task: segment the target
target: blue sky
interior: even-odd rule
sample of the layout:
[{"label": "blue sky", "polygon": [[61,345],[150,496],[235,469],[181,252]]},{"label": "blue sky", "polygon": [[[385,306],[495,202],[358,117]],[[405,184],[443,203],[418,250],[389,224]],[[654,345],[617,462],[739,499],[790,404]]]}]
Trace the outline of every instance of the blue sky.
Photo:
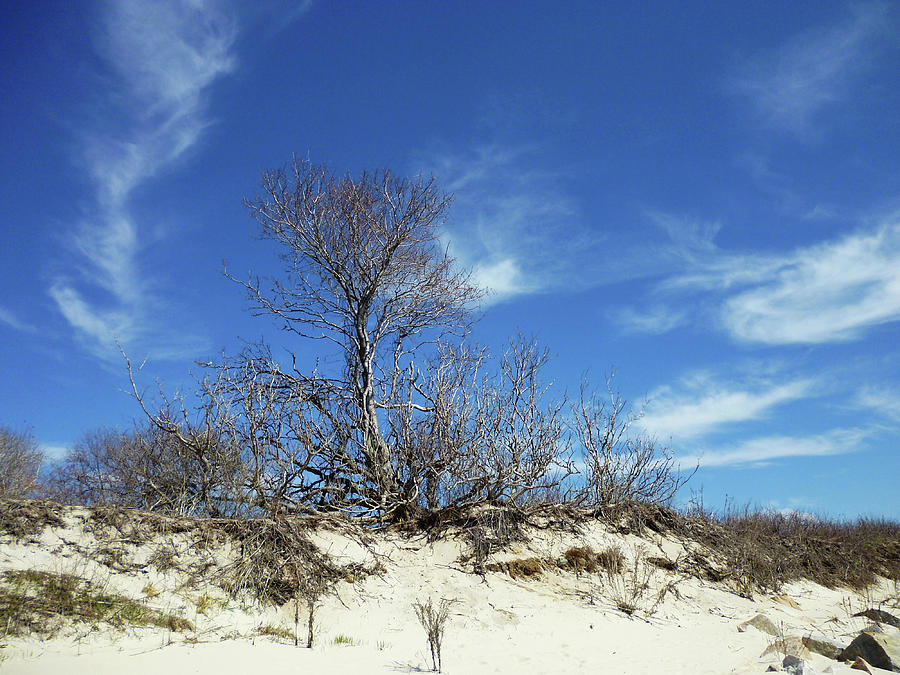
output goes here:
[{"label": "blue sky", "polygon": [[900,518],[900,27],[900,7],[892,3],[317,2],[177,0],[78,3],[38,1],[5,5],[0,23],[0,194],[4,203],[0,275],[0,422],[31,431],[52,456],[93,427],[127,425],[136,414],[117,341],[142,368],[141,382],[170,392],[189,385],[194,363],[261,337],[315,359],[264,320],[249,317],[241,290],[222,276],[223,261],[236,276],[277,271],[272,247],[255,239],[255,225],[240,201],[256,194],[260,171],[282,165],[295,154],[344,172],[387,166],[402,174],[432,173],[456,197],[444,237],[452,252],[492,294],[474,335],[496,349],[515,331],[538,337],[555,355],[548,377],[573,392],[585,372],[598,382],[613,368],[618,389],[647,412],[641,424],[687,462],[702,464],[692,484],[712,507],[732,503],[840,515],[877,514]]}]

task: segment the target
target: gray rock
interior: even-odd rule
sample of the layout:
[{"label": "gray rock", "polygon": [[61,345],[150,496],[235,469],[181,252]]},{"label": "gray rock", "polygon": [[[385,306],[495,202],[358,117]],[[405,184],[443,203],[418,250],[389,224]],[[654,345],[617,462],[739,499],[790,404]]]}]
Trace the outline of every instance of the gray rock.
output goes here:
[{"label": "gray rock", "polygon": [[841,654],[840,659],[846,661],[853,661],[859,658],[877,668],[896,672],[900,672],[900,636],[881,633],[861,632]]},{"label": "gray rock", "polygon": [[844,650],[844,645],[827,637],[820,635],[807,635],[802,638],[804,646],[812,652],[817,653],[833,660],[838,660]]},{"label": "gray rock", "polygon": [[867,618],[878,623],[890,625],[897,628],[900,628],[900,619],[885,611],[878,609],[871,608],[861,612],[857,613],[852,616],[859,616]]},{"label": "gray rock", "polygon": [[796,656],[788,654],[783,660],[782,664],[783,670],[794,675],[816,675],[816,671],[812,666],[802,659]]},{"label": "gray rock", "polygon": [[763,614],[759,614],[742,623],[738,627],[738,632],[744,632],[749,627],[753,627],[763,632],[773,636],[780,636],[780,631],[770,619]]}]

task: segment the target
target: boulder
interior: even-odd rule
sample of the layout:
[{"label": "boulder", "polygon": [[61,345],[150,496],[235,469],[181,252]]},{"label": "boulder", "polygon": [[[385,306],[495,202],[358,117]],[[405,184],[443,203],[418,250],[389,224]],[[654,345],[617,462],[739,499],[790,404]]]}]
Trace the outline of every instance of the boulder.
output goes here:
[{"label": "boulder", "polygon": [[788,655],[783,660],[782,667],[785,672],[791,673],[791,675],[817,675],[814,668],[804,660],[796,656]]},{"label": "boulder", "polygon": [[878,609],[871,608],[864,611],[854,614],[855,617],[864,617],[876,622],[877,623],[890,625],[897,628],[900,628],[900,619],[885,611]]},{"label": "boulder", "polygon": [[853,670],[859,670],[873,675],[872,670],[864,659],[857,657],[853,663],[850,667]]},{"label": "boulder", "polygon": [[773,636],[779,636],[780,632],[775,624],[767,617],[763,614],[759,614],[742,623],[738,627],[738,631],[743,632],[749,627],[753,627],[763,632]]},{"label": "boulder", "polygon": [[896,672],[900,672],[900,635],[891,635],[883,633],[877,633],[861,632],[853,641],[840,655],[840,659],[846,661],[854,661],[860,657],[866,662],[877,668]]},{"label": "boulder", "polygon": [[833,660],[839,660],[840,656],[844,649],[844,645],[822,635],[807,635],[802,638],[804,646],[812,652],[817,653]]}]

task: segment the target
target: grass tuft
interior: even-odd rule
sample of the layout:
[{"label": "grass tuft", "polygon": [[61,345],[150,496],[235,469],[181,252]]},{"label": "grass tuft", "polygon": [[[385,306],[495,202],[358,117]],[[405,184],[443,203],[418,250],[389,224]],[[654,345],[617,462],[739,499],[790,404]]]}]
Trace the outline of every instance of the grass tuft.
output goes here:
[{"label": "grass tuft", "polygon": [[295,640],[295,636],[293,632],[286,628],[272,624],[263,624],[258,627],[256,633],[261,636],[265,636],[287,641],[294,642]]}]

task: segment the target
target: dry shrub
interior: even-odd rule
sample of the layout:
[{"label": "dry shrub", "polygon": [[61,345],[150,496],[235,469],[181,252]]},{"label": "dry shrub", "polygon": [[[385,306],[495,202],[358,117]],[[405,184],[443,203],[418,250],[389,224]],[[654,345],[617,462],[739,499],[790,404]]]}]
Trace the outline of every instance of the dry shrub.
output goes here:
[{"label": "dry shrub", "polygon": [[63,527],[65,523],[63,519],[63,507],[55,502],[43,500],[5,500],[0,500],[0,534],[8,535],[17,540],[36,537],[47,527]]},{"label": "dry shrub", "polygon": [[756,591],[767,592],[776,591],[785,583],[800,579],[808,579],[830,588],[843,586],[861,591],[873,584],[879,575],[891,579],[900,579],[900,523],[881,519],[862,519],[844,522],[824,519],[804,514],[767,511],[755,512],[746,509],[717,517],[706,513],[699,517],[682,519],[678,526],[681,533],[705,545],[711,553],[723,562],[718,566],[710,565],[708,561],[696,561],[706,568],[705,574],[715,580],[730,579],[740,593],[750,596]]},{"label": "dry shrub", "polygon": [[413,604],[413,608],[419,621],[426,633],[432,658],[433,670],[441,673],[441,653],[445,629],[449,616],[449,610],[452,602],[442,598],[438,606],[434,605],[430,598],[424,602],[417,601]]},{"label": "dry shrub", "polygon": [[178,569],[178,553],[172,541],[158,546],[148,559],[148,564],[153,566],[161,573],[165,573],[173,569]]},{"label": "dry shrub", "polygon": [[570,568],[579,573],[583,572],[590,573],[594,573],[598,568],[598,555],[589,547],[586,546],[582,547],[572,547],[565,552],[564,556]]},{"label": "dry shrub", "polygon": [[555,566],[554,561],[550,559],[542,559],[532,557],[490,564],[486,569],[490,571],[503,572],[514,578],[532,578],[540,576],[544,570]]},{"label": "dry shrub", "polygon": [[590,546],[570,547],[563,555],[569,568],[578,573],[584,572],[593,573],[603,570],[609,575],[621,574],[625,561],[625,556],[618,547],[609,547],[599,552],[594,551]]},{"label": "dry shrub", "polygon": [[605,549],[597,554],[597,560],[601,567],[611,576],[621,574],[624,568],[625,562],[625,557],[620,548],[612,546]]},{"label": "dry shrub", "polygon": [[257,628],[256,633],[261,636],[266,636],[282,640],[293,641],[295,640],[295,635],[289,630],[283,627],[270,624],[263,624]]},{"label": "dry shrub", "polygon": [[640,504],[664,505],[670,503],[677,493],[697,471],[682,472],[674,454],[669,448],[660,445],[651,437],[637,433],[635,424],[644,413],[635,409],[614,389],[611,374],[606,381],[606,392],[602,394],[592,391],[586,382],[582,384],[580,398],[572,404],[572,430],[576,444],[582,448],[584,468],[580,473],[582,480],[571,496],[576,504],[608,514]]},{"label": "dry shrub", "polygon": [[227,589],[235,595],[248,591],[261,601],[282,604],[299,595],[317,599],[339,579],[345,576],[346,572],[336,566],[308,539],[296,518],[278,517],[274,518],[229,521],[223,525],[236,540],[241,554],[229,567],[223,579],[227,585]]},{"label": "dry shrub", "polygon": [[43,454],[32,434],[28,432],[16,431],[6,426],[0,426],[0,498],[20,498],[35,496],[38,486],[38,475],[43,459]]},{"label": "dry shrub", "polygon": [[661,569],[672,572],[676,571],[678,568],[678,561],[669,560],[669,558],[657,556],[648,556],[646,560],[650,564]]},{"label": "dry shrub", "polygon": [[610,573],[609,578],[613,602],[619,610],[628,615],[632,615],[639,611],[649,616],[654,613],[656,609],[665,597],[668,587],[661,587],[654,597],[651,591],[656,574],[656,568],[647,561],[645,551],[639,547],[635,547],[631,562],[623,565],[618,573]]}]

